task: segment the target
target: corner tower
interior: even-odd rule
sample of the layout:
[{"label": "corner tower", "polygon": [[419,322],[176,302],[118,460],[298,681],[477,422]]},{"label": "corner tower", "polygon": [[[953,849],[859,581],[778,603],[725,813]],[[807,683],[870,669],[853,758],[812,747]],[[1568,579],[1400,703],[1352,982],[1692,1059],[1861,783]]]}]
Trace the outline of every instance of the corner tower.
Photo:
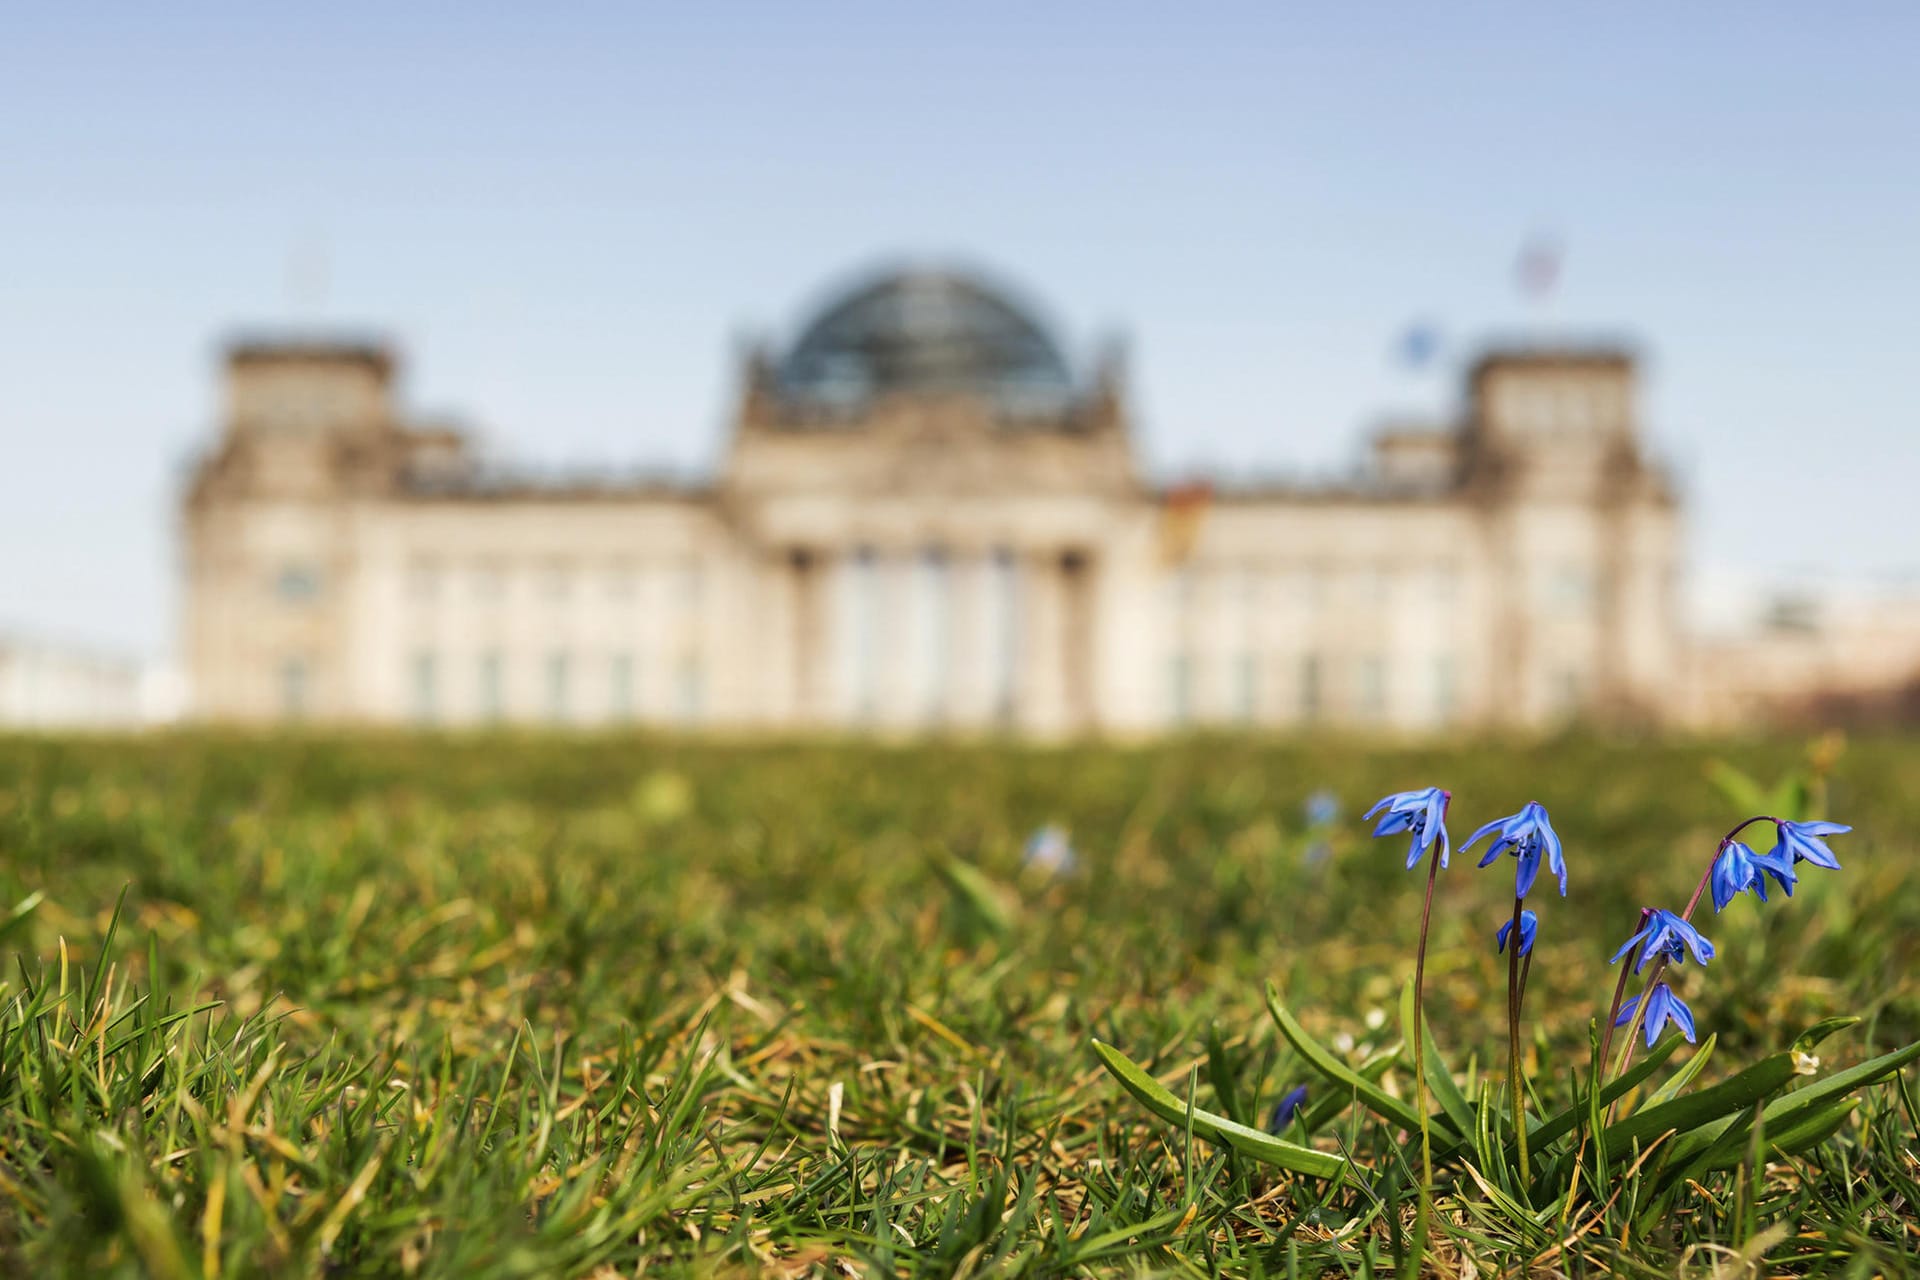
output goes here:
[{"label": "corner tower", "polygon": [[1656,717],[1674,666],[1678,640],[1673,630],[1678,539],[1677,501],[1669,479],[1650,459],[1642,440],[1638,359],[1625,347],[1497,347],[1481,357],[1470,370],[1463,447],[1462,485],[1479,513],[1487,554],[1500,566],[1495,635],[1501,718],[1533,724],[1587,711],[1614,720]]}]

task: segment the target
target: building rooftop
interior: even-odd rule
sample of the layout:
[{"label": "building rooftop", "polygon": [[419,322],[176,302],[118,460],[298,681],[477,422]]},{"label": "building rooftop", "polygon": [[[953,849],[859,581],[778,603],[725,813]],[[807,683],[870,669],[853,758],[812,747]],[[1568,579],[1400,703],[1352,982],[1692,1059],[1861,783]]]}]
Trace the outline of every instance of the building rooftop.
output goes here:
[{"label": "building rooftop", "polygon": [[1058,346],[1032,313],[1001,290],[972,275],[946,270],[906,270],[874,277],[833,299],[810,320],[777,366],[775,384],[786,399],[827,409],[852,409],[880,395],[897,392],[978,394],[992,399],[1004,410],[1019,414],[1058,413],[1074,400],[1073,378]]}]

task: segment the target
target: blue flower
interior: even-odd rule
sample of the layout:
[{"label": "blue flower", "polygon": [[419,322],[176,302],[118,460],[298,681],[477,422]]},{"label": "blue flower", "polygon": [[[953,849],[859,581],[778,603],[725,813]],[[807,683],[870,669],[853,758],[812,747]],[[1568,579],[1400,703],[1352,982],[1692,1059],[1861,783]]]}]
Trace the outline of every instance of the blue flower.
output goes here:
[{"label": "blue flower", "polygon": [[[1522,910],[1520,920],[1520,940],[1519,955],[1527,956],[1533,948],[1537,927],[1537,918],[1532,910]],[[1514,922],[1509,918],[1499,929],[1496,936],[1497,950],[1504,953]]]},{"label": "blue flower", "polygon": [[1362,816],[1369,819],[1384,809],[1385,813],[1372,833],[1377,837],[1410,832],[1412,841],[1406,867],[1411,870],[1437,841],[1439,848],[1439,864],[1443,869],[1448,864],[1450,845],[1444,821],[1451,793],[1435,787],[1392,794],[1380,800]]},{"label": "blue flower", "polygon": [[1278,1102],[1272,1111],[1269,1123],[1269,1131],[1278,1135],[1283,1132],[1305,1105],[1308,1099],[1308,1088],[1303,1085],[1295,1088],[1284,1095]]},{"label": "blue flower", "polygon": [[[1664,981],[1655,984],[1647,998],[1647,1011],[1643,1023],[1647,1048],[1654,1047],[1665,1022],[1671,1021],[1683,1034],[1689,1044],[1696,1041],[1694,1020],[1690,1010]],[[1635,995],[1626,1001],[1614,1025],[1619,1026],[1628,1024],[1642,997]]]},{"label": "blue flower", "polygon": [[1840,870],[1840,865],[1822,837],[1850,832],[1850,826],[1823,821],[1803,822],[1779,821],[1777,825],[1778,842],[1770,855],[1785,865],[1805,861],[1826,869]]},{"label": "blue flower", "polygon": [[1739,893],[1750,889],[1761,902],[1767,902],[1765,877],[1770,874],[1790,898],[1796,881],[1791,862],[1775,852],[1763,856],[1738,840],[1728,842],[1714,862],[1711,873],[1711,885],[1716,912],[1723,910]]},{"label": "blue flower", "polygon": [[1462,845],[1463,852],[1488,834],[1497,832],[1488,852],[1478,865],[1484,869],[1504,853],[1512,853],[1517,859],[1515,886],[1516,897],[1524,898],[1534,885],[1543,852],[1550,868],[1558,878],[1560,893],[1564,897],[1567,891],[1567,874],[1560,840],[1551,826],[1546,809],[1536,801],[1529,801],[1517,814],[1488,823],[1478,830]]},{"label": "blue flower", "polygon": [[1338,799],[1332,791],[1321,787],[1307,798],[1304,810],[1306,821],[1313,826],[1326,826],[1338,821],[1340,810]]},{"label": "blue flower", "polygon": [[1633,965],[1634,973],[1639,973],[1650,960],[1663,955],[1676,964],[1684,962],[1686,952],[1691,951],[1697,961],[1704,966],[1716,954],[1712,943],[1688,922],[1670,911],[1654,910],[1643,919],[1640,929],[1615,953],[1610,963],[1616,963],[1640,944],[1639,952]]},{"label": "blue flower", "polygon": [[1073,872],[1077,864],[1077,856],[1067,832],[1056,824],[1049,824],[1034,831],[1029,837],[1023,849],[1022,866],[1057,876],[1067,875]]}]

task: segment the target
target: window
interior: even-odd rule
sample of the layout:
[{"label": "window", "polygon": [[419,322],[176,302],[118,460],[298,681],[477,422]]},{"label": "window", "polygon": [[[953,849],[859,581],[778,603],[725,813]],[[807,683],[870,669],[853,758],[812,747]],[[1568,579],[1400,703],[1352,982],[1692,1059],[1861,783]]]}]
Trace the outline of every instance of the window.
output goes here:
[{"label": "window", "polygon": [[698,720],[704,712],[704,672],[698,657],[689,655],[681,661],[677,675],[677,708],[679,716],[684,722]]},{"label": "window", "polygon": [[1187,724],[1193,717],[1193,659],[1189,653],[1181,650],[1172,656],[1169,668],[1169,703],[1171,720],[1176,724]]},{"label": "window", "polygon": [[1566,562],[1555,568],[1548,582],[1548,605],[1555,610],[1582,610],[1589,606],[1593,591],[1592,577],[1584,565],[1577,562]]},{"label": "window", "polygon": [[690,611],[700,604],[704,591],[704,573],[702,567],[697,561],[689,560],[682,565],[679,573],[678,592],[681,605]]},{"label": "window", "polygon": [[480,656],[478,668],[478,706],[481,717],[488,720],[498,720],[504,712],[503,666],[501,654],[496,651],[487,651]]},{"label": "window", "polygon": [[435,656],[431,652],[419,651],[411,659],[411,695],[414,720],[422,722],[430,722],[437,718],[437,676]]},{"label": "window", "polygon": [[877,669],[880,659],[878,636],[879,626],[878,567],[876,554],[871,548],[861,547],[845,562],[844,569],[839,656],[847,712],[852,718],[865,719],[874,714],[877,692]]},{"label": "window", "polygon": [[438,597],[440,573],[438,564],[431,559],[415,559],[408,567],[407,578],[407,594],[415,601],[430,601]]},{"label": "window", "polygon": [[1258,696],[1256,659],[1252,653],[1243,652],[1235,659],[1234,706],[1236,718],[1244,722],[1253,720],[1257,712]]},{"label": "window", "polygon": [[504,568],[498,563],[486,562],[476,567],[473,573],[472,585],[474,597],[483,601],[496,602],[504,599],[506,592],[506,576]]},{"label": "window", "polygon": [[915,710],[930,720],[938,720],[945,710],[951,669],[951,620],[949,560],[945,549],[931,546],[923,551],[915,565],[911,623],[914,632],[913,703]]},{"label": "window", "polygon": [[1170,582],[1171,608],[1183,616],[1193,609],[1198,593],[1197,572],[1191,565],[1181,565],[1174,573]]},{"label": "window", "polygon": [[301,657],[288,657],[282,661],[279,674],[280,703],[282,716],[287,719],[296,720],[304,718],[308,712],[309,690],[309,673],[307,661]]},{"label": "window", "polygon": [[549,654],[546,665],[546,697],[548,719],[555,721],[563,721],[568,718],[569,706],[570,661],[567,654],[562,651]]},{"label": "window", "polygon": [[1384,716],[1386,709],[1387,677],[1385,660],[1377,655],[1367,655],[1361,659],[1358,668],[1358,705],[1361,715],[1370,720],[1377,720]]},{"label": "window", "polygon": [[316,569],[307,564],[290,564],[281,568],[274,581],[274,595],[284,603],[301,604],[309,602],[316,598],[320,591],[320,575]]},{"label": "window", "polygon": [[1020,618],[1018,570],[1014,552],[1003,547],[994,550],[987,564],[986,607],[982,612],[986,628],[986,651],[988,662],[988,686],[995,716],[1004,721],[1012,718],[1017,690]]},{"label": "window", "polygon": [[1552,678],[1551,696],[1553,711],[1558,714],[1570,715],[1580,710],[1585,695],[1585,682],[1581,672],[1575,668],[1567,667],[1556,670]]},{"label": "window", "polygon": [[608,686],[609,714],[616,720],[624,721],[632,719],[634,714],[634,664],[631,654],[617,653],[612,656],[609,663]]},{"label": "window", "polygon": [[636,599],[638,594],[638,570],[632,563],[623,561],[615,564],[608,573],[607,582],[607,591],[609,596],[617,602],[629,603]]},{"label": "window", "polygon": [[1452,654],[1442,654],[1434,656],[1432,671],[1432,710],[1436,720],[1447,721],[1453,719],[1458,710],[1458,683],[1456,662]]}]

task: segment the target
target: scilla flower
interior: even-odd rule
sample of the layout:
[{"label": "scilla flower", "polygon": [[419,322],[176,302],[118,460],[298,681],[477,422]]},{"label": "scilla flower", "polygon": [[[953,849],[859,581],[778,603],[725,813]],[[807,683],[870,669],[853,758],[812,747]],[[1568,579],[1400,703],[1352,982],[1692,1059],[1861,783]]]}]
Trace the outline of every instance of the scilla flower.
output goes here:
[{"label": "scilla flower", "polygon": [[1805,861],[1826,869],[1840,870],[1840,865],[1822,837],[1846,833],[1851,830],[1850,826],[1822,821],[1801,822],[1781,821],[1777,823],[1778,842],[1771,852],[1772,857],[1785,865]]},{"label": "scilla flower", "polygon": [[1308,1099],[1308,1088],[1302,1084],[1287,1093],[1278,1101],[1271,1114],[1269,1125],[1270,1133],[1281,1134],[1305,1105]]},{"label": "scilla flower", "polygon": [[1769,874],[1791,898],[1796,878],[1789,860],[1774,854],[1760,855],[1742,842],[1735,840],[1728,842],[1716,858],[1709,875],[1716,912],[1721,911],[1741,892],[1751,890],[1762,903],[1767,901],[1765,878]]},{"label": "scilla flower", "polygon": [[1631,936],[1615,954],[1610,962],[1615,964],[1639,944],[1639,952],[1633,964],[1633,971],[1638,974],[1651,959],[1664,955],[1673,963],[1682,963],[1688,950],[1702,966],[1716,954],[1712,943],[1688,922],[1670,911],[1654,910],[1646,918],[1638,932]]},{"label": "scilla flower", "polygon": [[[1520,939],[1519,956],[1527,956],[1533,948],[1537,927],[1537,918],[1532,910],[1523,910],[1520,919]],[[1497,951],[1504,953],[1514,922],[1510,919],[1499,928],[1496,935]]]},{"label": "scilla flower", "polygon": [[[1669,1021],[1680,1030],[1689,1043],[1695,1043],[1695,1026],[1691,1012],[1664,981],[1655,984],[1647,998],[1646,1014],[1643,1023],[1647,1048],[1654,1047],[1664,1023]],[[1642,998],[1637,995],[1626,1001],[1615,1021],[1614,1026],[1627,1025]]]},{"label": "scilla flower", "polygon": [[1411,870],[1437,841],[1440,867],[1447,867],[1450,849],[1445,819],[1450,793],[1436,787],[1392,794],[1380,800],[1362,816],[1369,819],[1384,809],[1385,813],[1372,833],[1377,837],[1407,832],[1413,836],[1406,866]]},{"label": "scilla flower", "polygon": [[1516,858],[1515,897],[1525,898],[1537,877],[1543,853],[1551,871],[1557,876],[1561,895],[1567,894],[1567,874],[1561,842],[1551,826],[1545,806],[1530,800],[1517,814],[1488,823],[1478,830],[1462,845],[1463,852],[1490,833],[1496,833],[1488,852],[1478,865],[1484,869],[1504,853],[1510,853]]},{"label": "scilla flower", "polygon": [[1077,865],[1077,856],[1067,832],[1056,824],[1049,824],[1032,832],[1024,846],[1022,860],[1024,866],[1042,871],[1050,875],[1059,876],[1072,873]]}]

